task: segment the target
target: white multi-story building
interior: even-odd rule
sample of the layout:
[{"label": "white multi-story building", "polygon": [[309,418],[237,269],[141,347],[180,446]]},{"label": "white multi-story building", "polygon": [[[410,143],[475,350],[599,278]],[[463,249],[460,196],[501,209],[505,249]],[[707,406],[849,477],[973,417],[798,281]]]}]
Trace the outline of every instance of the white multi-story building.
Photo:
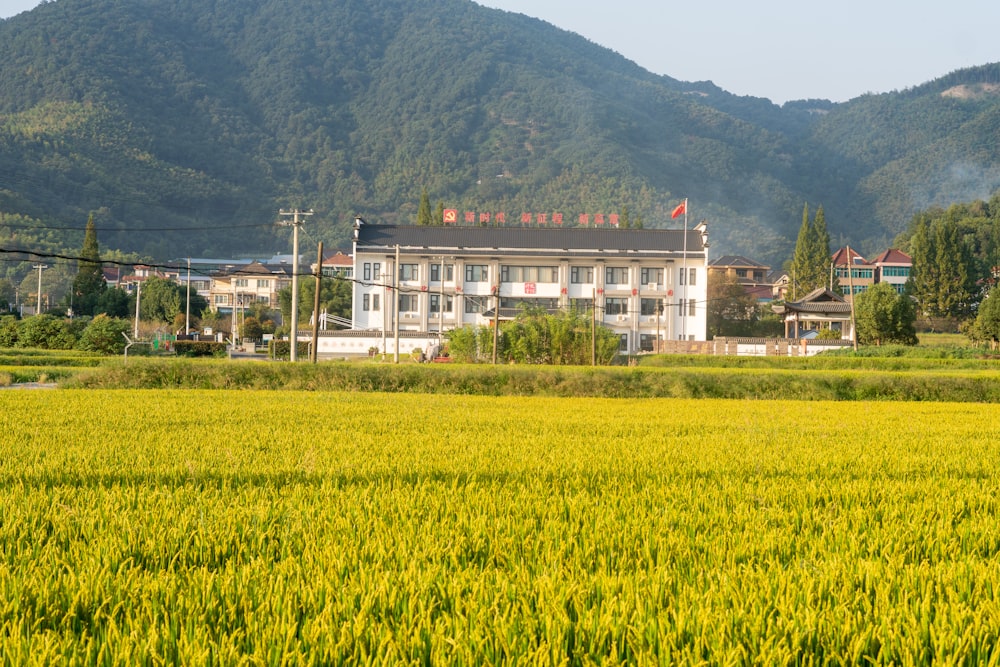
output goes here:
[{"label": "white multi-story building", "polygon": [[[598,321],[620,335],[623,352],[653,350],[656,340],[706,340],[707,234],[704,223],[690,230],[490,227],[456,226],[434,227],[366,224],[358,218],[354,230],[354,267],[353,320],[355,330],[394,330],[397,315],[400,331],[438,332],[467,325],[488,325],[498,313],[501,320],[513,318],[522,304],[551,310],[575,308],[585,312],[595,307]],[[394,291],[398,310],[392,308]]]}]

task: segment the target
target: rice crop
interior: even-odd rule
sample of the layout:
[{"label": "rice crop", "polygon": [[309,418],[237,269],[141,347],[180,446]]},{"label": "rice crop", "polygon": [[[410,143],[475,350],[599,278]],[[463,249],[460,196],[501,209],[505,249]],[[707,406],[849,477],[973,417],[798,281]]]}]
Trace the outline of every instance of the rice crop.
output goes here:
[{"label": "rice crop", "polygon": [[861,664],[999,664],[1000,566],[1000,407],[980,404],[507,397],[332,392],[61,390],[0,393],[0,651],[6,664]]}]

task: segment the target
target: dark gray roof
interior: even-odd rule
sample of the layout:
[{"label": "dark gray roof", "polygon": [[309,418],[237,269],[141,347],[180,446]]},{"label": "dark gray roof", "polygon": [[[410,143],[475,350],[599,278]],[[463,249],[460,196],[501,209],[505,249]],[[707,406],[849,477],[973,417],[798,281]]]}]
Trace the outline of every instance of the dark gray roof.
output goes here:
[{"label": "dark gray roof", "polygon": [[782,305],[774,307],[775,312],[793,311],[802,312],[829,313],[849,313],[852,305],[844,300],[842,296],[825,288],[817,288],[799,301],[793,302],[787,302]]},{"label": "dark gray roof", "polygon": [[742,267],[768,269],[768,266],[742,256],[734,255],[726,255],[709,262],[709,266],[720,267]]},{"label": "dark gray roof", "polygon": [[[512,253],[523,255],[549,255],[639,257],[681,256],[685,248],[684,230],[628,229],[486,227],[462,226],[433,226],[361,224],[355,228],[355,240],[359,251],[392,250],[397,243],[406,252],[445,252],[464,255],[490,255]],[[703,253],[705,249],[701,233],[692,229],[687,232],[687,254]]]}]

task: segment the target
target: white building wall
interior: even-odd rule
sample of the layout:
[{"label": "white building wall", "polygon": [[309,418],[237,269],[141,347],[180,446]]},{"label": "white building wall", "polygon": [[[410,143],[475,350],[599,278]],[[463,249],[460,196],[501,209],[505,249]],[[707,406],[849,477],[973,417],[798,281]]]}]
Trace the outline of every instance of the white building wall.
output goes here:
[{"label": "white building wall", "polygon": [[[694,284],[680,284],[681,262],[650,259],[578,259],[559,257],[548,258],[511,256],[499,258],[475,257],[456,257],[445,262],[454,265],[453,279],[444,281],[430,281],[430,265],[436,261],[433,257],[403,253],[399,264],[418,264],[417,279],[399,282],[402,293],[415,296],[415,310],[401,312],[399,319],[401,331],[438,331],[442,324],[440,313],[430,313],[431,295],[452,297],[452,312],[444,312],[443,331],[459,326],[486,324],[480,313],[466,311],[469,300],[479,299],[487,310],[495,308],[494,287],[498,285],[500,298],[536,298],[557,300],[561,306],[568,306],[571,299],[596,299],[599,321],[619,334],[628,335],[628,353],[639,352],[643,335],[650,341],[658,334],[661,340],[705,340],[707,327],[707,262],[702,258],[689,258],[685,266],[688,278],[694,272]],[[355,255],[352,317],[355,329],[392,330],[393,291],[391,285],[397,271],[393,257],[357,249]],[[557,281],[499,281],[503,264],[514,266],[557,266]],[[642,314],[642,299],[659,299],[663,305],[662,315]],[[592,280],[580,283],[572,282],[572,268],[592,267]],[[642,283],[642,268],[662,269],[662,279],[654,284]],[[606,283],[608,267],[625,269],[621,282]],[[623,300],[625,313],[607,313],[608,298]],[[374,264],[380,265],[380,278],[374,278]],[[373,310],[375,294],[379,301],[379,311]],[[365,279],[365,264],[369,264],[369,280]],[[367,294],[369,310],[363,310]]]}]

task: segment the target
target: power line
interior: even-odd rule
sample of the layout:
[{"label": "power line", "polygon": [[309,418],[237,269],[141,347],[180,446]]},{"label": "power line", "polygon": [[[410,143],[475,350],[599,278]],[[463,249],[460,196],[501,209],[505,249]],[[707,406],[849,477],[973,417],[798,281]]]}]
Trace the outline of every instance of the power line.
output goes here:
[{"label": "power line", "polygon": [[[214,225],[210,227],[152,227],[136,228],[132,227],[120,228],[94,227],[96,232],[113,233],[128,233],[182,231],[210,231],[270,227],[276,227],[275,223],[259,223],[236,225]],[[0,221],[0,228],[32,230],[48,230],[85,232],[85,227],[76,227],[7,223]]]}]

